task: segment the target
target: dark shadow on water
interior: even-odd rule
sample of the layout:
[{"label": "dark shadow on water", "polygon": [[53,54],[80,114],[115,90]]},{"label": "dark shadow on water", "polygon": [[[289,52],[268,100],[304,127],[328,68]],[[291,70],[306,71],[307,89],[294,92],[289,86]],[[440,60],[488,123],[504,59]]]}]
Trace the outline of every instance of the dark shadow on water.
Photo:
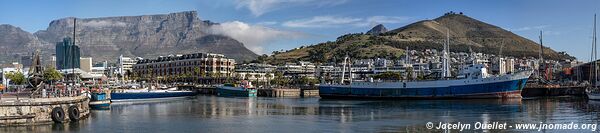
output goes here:
[{"label": "dark shadow on water", "polygon": [[[423,125],[428,122],[456,122],[471,123],[483,121],[498,121],[510,123],[541,122],[556,123],[575,121],[580,122],[596,122],[600,120],[596,112],[600,112],[600,101],[590,101],[579,98],[544,98],[529,100],[511,99],[507,100],[485,99],[450,100],[325,100],[317,98],[266,98],[262,97],[254,98],[199,96],[193,98],[176,100],[147,102],[141,102],[113,105],[110,110],[91,110],[89,118],[71,123],[5,128],[0,128],[0,132],[48,132],[55,131],[78,132],[217,132],[342,132],[440,132],[426,129]],[[504,131],[491,130],[491,132],[502,132]]]}]

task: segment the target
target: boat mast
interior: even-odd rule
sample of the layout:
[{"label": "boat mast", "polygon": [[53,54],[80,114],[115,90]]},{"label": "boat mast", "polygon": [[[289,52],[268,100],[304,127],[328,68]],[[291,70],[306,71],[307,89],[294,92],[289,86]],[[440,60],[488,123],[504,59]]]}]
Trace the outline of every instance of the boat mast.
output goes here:
[{"label": "boat mast", "polygon": [[349,61],[348,65],[349,75],[349,83],[352,84],[353,75],[352,74],[352,67],[351,66],[352,62],[350,58],[348,58],[348,63]]},{"label": "boat mast", "polygon": [[594,79],[593,83],[595,83],[592,85],[596,86],[596,84],[598,81],[598,75],[597,77],[598,73],[597,60],[598,59],[597,56],[597,39],[596,35],[597,37],[596,26],[596,14],[594,14],[594,24],[593,29],[594,27],[593,36],[593,50],[594,58],[593,63],[594,69],[593,74],[594,72],[594,76],[593,80]]},{"label": "boat mast", "polygon": [[[540,46],[539,61],[538,63],[540,67],[543,64],[545,64],[543,58],[543,32],[541,29],[539,37],[540,41]],[[544,76],[546,69],[544,69],[543,74],[539,67],[537,68],[538,74],[538,78],[542,78],[538,81],[542,81],[543,80],[545,76]],[[546,67],[548,66],[543,66]]]},{"label": "boat mast", "polygon": [[447,39],[445,44],[444,44],[442,64],[443,64],[442,74],[443,78],[450,77],[451,77],[450,72],[450,66],[448,60],[449,60],[448,56],[449,52],[449,45],[450,41],[449,34],[449,29],[447,29]]},{"label": "boat mast", "polygon": [[344,83],[345,73],[346,66],[346,62],[348,58],[348,56],[346,53],[346,57],[345,55],[344,60],[342,64],[342,72],[341,77],[340,84],[343,84]]},{"label": "boat mast", "polygon": [[75,86],[75,81],[76,77],[75,72],[75,59],[72,58],[75,52],[74,53],[74,49],[73,49],[76,44],[76,22],[77,22],[75,17],[73,20],[74,21],[73,26],[73,46],[70,47],[71,59],[72,76],[71,79],[72,77],[72,85]]},{"label": "boat mast", "polygon": [[405,64],[407,64],[407,65],[411,63],[410,60],[410,54],[408,52],[410,51],[408,45],[405,50],[405,56],[406,54],[405,60]]},{"label": "boat mast", "polygon": [[544,31],[540,31],[540,37],[539,35],[540,43],[540,50],[539,57],[542,64],[543,62],[543,41],[542,32]]},{"label": "boat mast", "polygon": [[597,58],[596,41],[596,14],[594,14],[593,34],[592,41],[592,50],[590,58],[590,71],[589,80],[591,85],[594,87],[597,79],[597,73],[596,62]]},{"label": "boat mast", "polygon": [[476,62],[477,58],[475,56],[475,54],[474,54],[472,49],[469,45],[469,50],[470,54],[471,62],[472,65],[476,64],[477,60]]}]

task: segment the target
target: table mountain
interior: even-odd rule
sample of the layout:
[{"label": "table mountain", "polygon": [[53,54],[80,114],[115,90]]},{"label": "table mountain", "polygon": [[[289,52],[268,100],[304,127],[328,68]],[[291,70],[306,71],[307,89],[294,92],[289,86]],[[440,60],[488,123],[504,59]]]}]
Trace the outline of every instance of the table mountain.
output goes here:
[{"label": "table mountain", "polygon": [[[137,56],[153,58],[160,55],[194,53],[195,52],[207,52],[224,54],[229,57],[237,59],[238,61],[254,59],[257,55],[249,50],[241,43],[231,38],[224,36],[216,37],[210,34],[210,26],[218,24],[207,21],[201,21],[198,17],[196,11],[190,11],[161,15],[154,15],[132,16],[96,18],[77,19],[77,39],[85,56],[90,56],[101,59],[110,59],[115,58],[120,54],[128,56]],[[48,42],[56,42],[63,37],[72,34],[73,20],[71,17],[52,21],[47,29],[34,33],[41,39]],[[213,41],[204,41],[206,40],[215,40]],[[229,49],[235,49],[234,51]]]},{"label": "table mountain", "polygon": [[[256,58],[258,55],[249,50],[240,42],[227,36],[217,35],[212,34],[209,30],[211,26],[219,24],[208,21],[203,21],[199,19],[195,11],[189,11],[175,13],[156,15],[128,16],[93,18],[77,18],[76,42],[81,48],[82,56],[93,57],[95,61],[101,61],[105,60],[114,61],[119,55],[130,56],[138,56],[148,58],[154,58],[171,54],[182,54],[200,52],[220,53],[235,59],[239,62]],[[52,21],[47,29],[36,32],[32,35],[24,31],[16,32],[10,37],[6,37],[0,38],[0,47],[15,47],[15,49],[23,49],[32,51],[33,46],[44,46],[43,53],[51,54],[54,53],[54,44],[64,38],[73,34],[73,18],[64,18]],[[0,35],[6,34],[6,30],[0,29]],[[4,53],[13,52],[6,49],[2,49]]]},{"label": "table mountain", "polygon": [[40,39],[33,35],[17,27],[10,25],[6,24],[2,24],[0,27],[0,63],[7,63],[16,61],[20,61],[18,59],[19,55],[28,55],[28,53],[32,52],[31,49],[42,48],[47,47],[49,44],[40,40]]}]

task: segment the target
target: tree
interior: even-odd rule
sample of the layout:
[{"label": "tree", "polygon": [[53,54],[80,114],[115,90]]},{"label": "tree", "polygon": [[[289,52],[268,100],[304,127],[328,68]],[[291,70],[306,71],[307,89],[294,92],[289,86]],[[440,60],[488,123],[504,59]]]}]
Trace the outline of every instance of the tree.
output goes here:
[{"label": "tree", "polygon": [[205,80],[207,73],[206,75],[206,71],[202,70],[200,72],[200,76],[202,79],[201,80],[201,84],[204,84],[204,78]]},{"label": "tree", "polygon": [[208,80],[208,84],[213,84],[214,82],[214,77],[215,73],[211,72],[209,72],[208,74],[207,72],[207,77],[211,80]]},{"label": "tree", "polygon": [[195,67],[193,71],[194,71],[194,82],[196,82],[197,83],[199,75],[200,75],[201,71],[199,67]]},{"label": "tree", "polygon": [[43,77],[45,81],[51,81],[49,82],[61,80],[63,77],[64,76],[53,67],[48,67],[50,68],[45,69],[43,73]]},{"label": "tree", "polygon": [[7,78],[11,80],[11,82],[15,84],[16,85],[23,85],[25,83],[25,79],[26,80],[24,75],[20,72],[10,72],[5,74]]},{"label": "tree", "polygon": [[270,82],[269,82],[271,79],[272,75],[270,73],[266,73],[266,75],[264,77],[266,78],[265,82],[266,82],[268,86],[270,86]]},{"label": "tree", "polygon": [[271,81],[273,84],[278,85],[285,86],[283,85],[288,85],[289,81],[290,80],[286,77],[284,77],[283,73],[279,72],[276,72],[275,74],[275,78],[272,80]]},{"label": "tree", "polygon": [[309,78],[305,76],[303,78],[302,76],[299,80],[298,78],[299,81],[295,81],[298,83],[302,85],[306,85],[313,86],[319,82],[318,80],[313,78]]},{"label": "tree", "polygon": [[257,81],[256,84],[258,86],[260,82],[260,78],[263,77],[259,74],[257,74],[254,76],[256,80],[254,81]]},{"label": "tree", "polygon": [[[7,78],[11,80],[11,82],[15,84],[16,85],[22,85],[24,84],[26,79],[24,75],[20,72],[10,72],[5,74]],[[19,93],[20,87],[21,86],[17,87],[17,90]],[[17,98],[18,100],[18,95]]]}]

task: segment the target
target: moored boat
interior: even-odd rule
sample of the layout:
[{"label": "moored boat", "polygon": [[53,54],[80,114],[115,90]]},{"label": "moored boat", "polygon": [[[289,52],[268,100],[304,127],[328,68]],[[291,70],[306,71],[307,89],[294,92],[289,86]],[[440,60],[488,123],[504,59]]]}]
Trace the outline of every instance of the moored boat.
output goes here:
[{"label": "moored boat", "polygon": [[[406,99],[447,99],[470,98],[522,98],[521,91],[525,86],[528,79],[533,71],[531,70],[523,70],[515,72],[503,73],[499,75],[493,75],[488,73],[487,66],[483,64],[477,64],[475,61],[471,64],[459,69],[458,75],[453,77],[451,73],[449,58],[449,31],[447,31],[447,42],[444,44],[441,70],[437,79],[433,80],[414,81],[410,80],[382,81],[374,81],[371,79],[368,81],[353,81],[349,79],[349,84],[345,83],[344,78],[348,56],[344,60],[340,84],[323,84],[319,85],[319,95],[323,98],[383,98]],[[349,76],[352,77],[351,71]],[[348,65],[350,71],[352,70]]]},{"label": "moored boat", "polygon": [[152,90],[142,89],[140,90],[127,90],[115,91],[111,92],[111,101],[116,102],[133,101],[154,100],[167,99],[180,98],[184,98],[193,96],[197,95],[197,93],[193,91],[181,90]]},{"label": "moored boat", "polygon": [[103,92],[92,92],[91,94],[91,98],[89,104],[90,108],[93,109],[110,109],[110,106],[111,102],[109,97],[107,93]]},{"label": "moored boat", "polygon": [[217,87],[217,94],[218,96],[231,97],[256,97],[257,95],[257,91],[251,84],[251,82],[246,81],[242,81],[242,82],[239,86],[235,86],[235,84],[224,84],[220,86]]},{"label": "moored boat", "polygon": [[319,93],[322,98],[388,98],[411,99],[444,99],[467,98],[521,98],[521,91],[526,84],[527,79],[531,75],[532,71],[523,71],[499,76],[491,75],[487,75],[482,64],[472,66],[468,69],[473,70],[479,69],[479,71],[469,71],[472,73],[464,73],[465,77],[454,79],[445,79],[429,81],[406,81],[384,82],[353,82],[347,85],[319,85]]},{"label": "moored boat", "polygon": [[588,99],[593,100],[600,100],[600,92],[599,92],[600,90],[596,87],[589,87],[587,88],[586,89],[586,94],[588,98]]},{"label": "moored boat", "polygon": [[594,24],[593,29],[594,29],[593,33],[592,48],[592,59],[590,62],[590,69],[589,86],[586,87],[586,94],[589,100],[600,100],[600,88],[598,74],[598,70],[597,61],[596,56],[597,58],[597,52],[596,23],[596,15],[594,15]]}]

